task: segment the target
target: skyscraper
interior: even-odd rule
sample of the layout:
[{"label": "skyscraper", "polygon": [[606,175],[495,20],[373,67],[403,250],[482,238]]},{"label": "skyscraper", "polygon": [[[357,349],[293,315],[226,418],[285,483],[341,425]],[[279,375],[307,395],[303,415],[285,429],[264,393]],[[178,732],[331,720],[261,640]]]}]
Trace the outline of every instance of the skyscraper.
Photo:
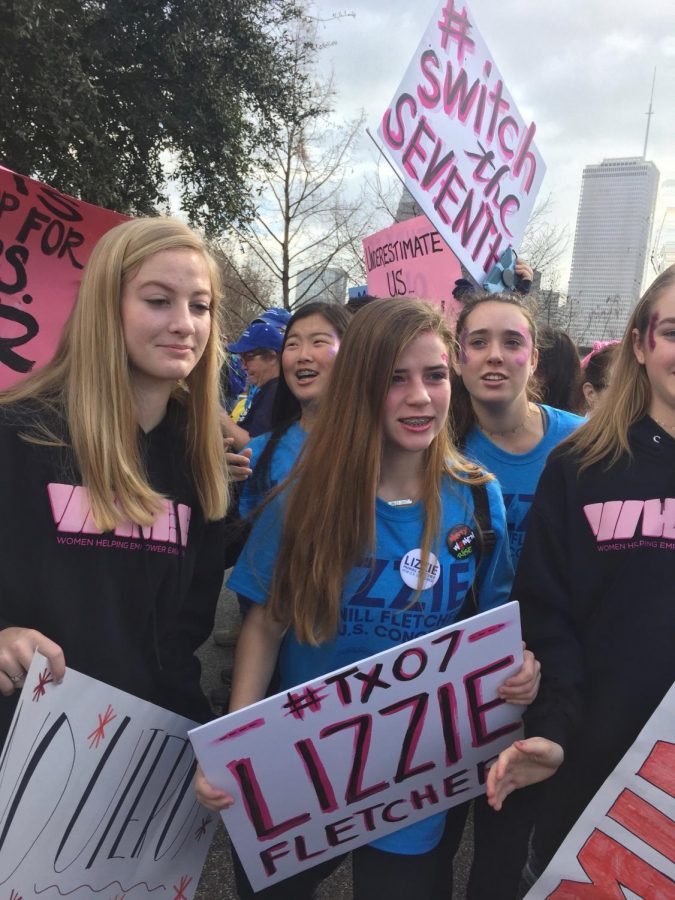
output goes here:
[{"label": "skyscraper", "polygon": [[654,262],[658,271],[662,271],[675,263],[675,179],[665,180],[661,188],[655,223],[654,250]]},{"label": "skyscraper", "polygon": [[575,233],[571,272],[568,290],[568,301],[571,305],[571,335],[583,347],[591,346],[595,340],[617,339],[621,337],[631,310],[640,295],[648,257],[659,175],[655,164],[640,157],[604,159],[601,164],[585,166]]}]

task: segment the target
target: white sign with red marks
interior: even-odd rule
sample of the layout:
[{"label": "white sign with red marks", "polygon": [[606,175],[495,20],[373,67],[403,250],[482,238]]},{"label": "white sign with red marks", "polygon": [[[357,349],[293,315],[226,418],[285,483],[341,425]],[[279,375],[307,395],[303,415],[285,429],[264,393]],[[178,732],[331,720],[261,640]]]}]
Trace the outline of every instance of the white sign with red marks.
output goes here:
[{"label": "white sign with red marks", "polygon": [[192,900],[218,818],[196,802],[193,784],[196,763],[186,731],[196,723],[67,668],[62,684],[54,684],[46,659],[36,652],[0,760],[0,896],[20,900],[49,897],[152,898]]},{"label": "white sign with red marks", "polygon": [[675,685],[673,685],[632,746],[595,796],[564,842],[546,870],[527,896],[525,900],[595,900],[633,898],[644,900],[668,900],[675,897]]},{"label": "white sign with red marks", "polygon": [[431,633],[264,700],[189,732],[195,751],[209,782],[231,794],[237,802],[221,815],[255,891],[485,792],[486,767],[521,731],[521,707],[506,704],[496,696],[499,685],[521,667],[522,651],[518,603],[512,603]]}]

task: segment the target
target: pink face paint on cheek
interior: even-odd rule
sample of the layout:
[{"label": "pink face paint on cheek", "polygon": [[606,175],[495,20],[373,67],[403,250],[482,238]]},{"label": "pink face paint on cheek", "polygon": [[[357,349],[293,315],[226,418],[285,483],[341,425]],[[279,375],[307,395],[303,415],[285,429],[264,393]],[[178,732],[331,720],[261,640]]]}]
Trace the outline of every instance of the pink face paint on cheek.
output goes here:
[{"label": "pink face paint on cheek", "polygon": [[658,324],[659,318],[658,312],[654,312],[650,317],[649,326],[648,338],[650,350],[654,351],[656,346],[655,335],[655,331]]},{"label": "pink face paint on cheek", "polygon": [[517,329],[523,338],[523,353],[519,353],[513,358],[517,365],[521,367],[527,364],[531,357],[531,353],[532,341],[530,333],[527,327],[520,327]]}]

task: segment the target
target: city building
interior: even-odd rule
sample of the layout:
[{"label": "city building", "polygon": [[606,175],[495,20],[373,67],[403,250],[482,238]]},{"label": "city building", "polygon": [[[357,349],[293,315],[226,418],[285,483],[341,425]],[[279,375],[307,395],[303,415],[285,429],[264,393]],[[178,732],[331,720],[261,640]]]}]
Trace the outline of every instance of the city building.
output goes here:
[{"label": "city building", "polygon": [[663,182],[659,195],[659,199],[655,221],[655,233],[653,245],[654,251],[654,264],[655,272],[660,272],[675,264],[675,179],[670,179]]},{"label": "city building", "polygon": [[568,294],[570,333],[580,347],[591,347],[594,341],[616,339],[622,336],[630,311],[641,294],[645,278],[652,279],[646,265],[650,257],[652,226],[660,172],[654,164],[642,157],[604,159],[601,164],[586,166],[584,170],[575,234]]},{"label": "city building", "polygon": [[334,267],[315,266],[301,270],[296,277],[295,300],[292,307],[296,309],[313,300],[322,300],[341,304],[345,304],[347,293],[347,272],[339,267]]}]

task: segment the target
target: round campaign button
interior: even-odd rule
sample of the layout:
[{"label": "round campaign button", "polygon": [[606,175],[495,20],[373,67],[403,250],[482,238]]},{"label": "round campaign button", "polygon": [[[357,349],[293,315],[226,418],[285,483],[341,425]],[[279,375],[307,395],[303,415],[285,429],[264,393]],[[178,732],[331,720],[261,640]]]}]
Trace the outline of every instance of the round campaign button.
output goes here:
[{"label": "round campaign button", "polygon": [[[401,577],[404,583],[411,588],[416,589],[420,586],[420,571],[422,560],[422,550],[419,548],[407,552],[401,559],[400,568]],[[440,564],[438,558],[430,551],[421,586],[423,590],[433,587],[440,577]]]},{"label": "round campaign button", "polygon": [[468,524],[459,524],[454,526],[448,531],[447,542],[450,553],[456,560],[465,560],[469,558],[474,554],[476,541],[476,533]]}]

